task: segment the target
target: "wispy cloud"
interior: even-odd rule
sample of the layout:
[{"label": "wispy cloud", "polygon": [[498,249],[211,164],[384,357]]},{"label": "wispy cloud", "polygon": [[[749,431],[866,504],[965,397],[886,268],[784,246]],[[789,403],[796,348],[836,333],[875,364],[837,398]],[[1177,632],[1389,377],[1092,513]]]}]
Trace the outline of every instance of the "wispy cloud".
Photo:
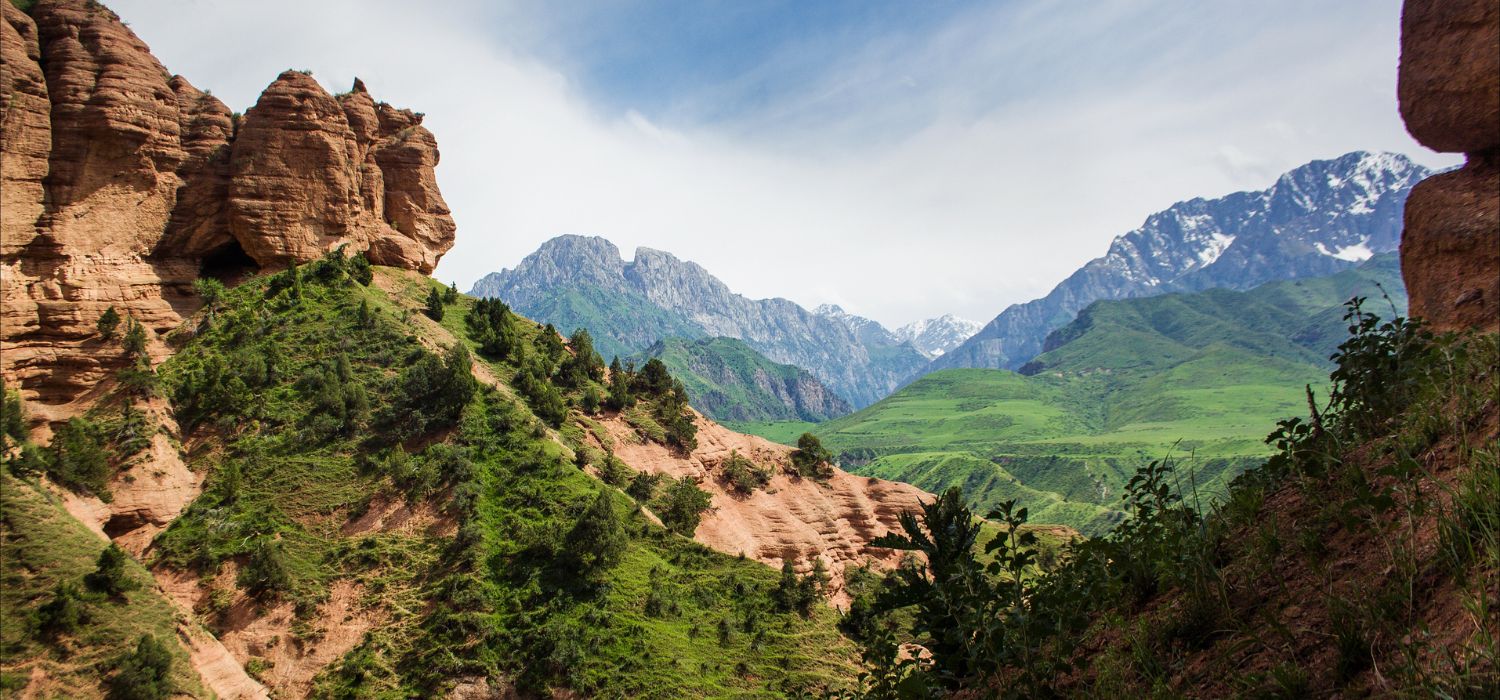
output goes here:
[{"label": "wispy cloud", "polygon": [[425,112],[443,153],[438,179],[460,225],[458,243],[436,273],[465,287],[482,274],[513,264],[544,240],[562,233],[603,234],[628,251],[643,244],[696,260],[748,296],[785,296],[810,306],[829,300],[892,325],[946,312],[987,320],[1007,304],[1037,296],[1151,212],[1183,199],[1269,185],[1276,173],[1310,159],[1358,149],[1396,149],[1434,166],[1454,162],[1416,147],[1400,126],[1394,95],[1399,0],[1216,2],[1050,2],[1026,0],[963,8],[931,27],[828,35],[837,52],[793,35],[752,67],[681,81],[682,94],[631,106],[628,99],[596,97],[574,65],[536,49],[551,42],[570,47],[542,4],[363,2],[344,0],[269,2],[114,0],[111,4],[173,69],[242,111],[282,68],[309,68],[330,89],[344,90],[358,74],[378,98]]}]

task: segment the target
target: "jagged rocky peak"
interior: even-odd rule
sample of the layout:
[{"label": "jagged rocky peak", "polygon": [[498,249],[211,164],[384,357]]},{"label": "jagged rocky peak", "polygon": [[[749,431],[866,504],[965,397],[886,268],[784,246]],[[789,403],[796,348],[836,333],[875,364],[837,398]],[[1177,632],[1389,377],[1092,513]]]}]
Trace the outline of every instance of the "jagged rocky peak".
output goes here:
[{"label": "jagged rocky peak", "polygon": [[1430,177],[1416,186],[1407,202],[1404,215],[1406,229],[1401,245],[1402,271],[1410,297],[1410,312],[1440,329],[1480,328],[1491,331],[1500,329],[1500,5],[1491,0],[1408,0],[1403,9],[1399,85],[1400,109],[1410,134],[1433,150],[1467,154],[1463,168]]},{"label": "jagged rocky peak", "polygon": [[[95,321],[111,306],[161,336],[195,306],[190,284],[203,274],[233,279],[244,272],[313,259],[341,245],[367,253],[376,263],[429,272],[453,243],[455,226],[434,179],[439,152],[420,115],[372,101],[362,83],[337,99],[302,72],[284,72],[237,124],[227,105],[166,69],[112,11],[91,0],[38,0],[28,12],[0,2],[3,54],[0,147],[0,265],[0,376],[32,400],[41,418],[62,418],[80,408],[70,405],[125,362],[118,345],[97,336]],[[158,360],[168,349],[153,339],[150,351]]]},{"label": "jagged rocky peak", "polygon": [[983,327],[982,323],[962,318],[952,314],[945,314],[935,318],[921,320],[905,325],[894,331],[894,335],[900,340],[911,344],[929,357],[937,357],[960,345]]},{"label": "jagged rocky peak", "polygon": [[931,369],[955,367],[986,367],[1017,368],[1040,352],[1047,333],[1065,324],[1092,302],[1219,287],[1242,290],[1275,280],[1329,275],[1358,264],[1375,254],[1395,250],[1401,241],[1403,207],[1413,186],[1431,172],[1400,154],[1356,151],[1331,159],[1313,161],[1282,174],[1268,189],[1235,193],[1215,199],[1191,198],[1147,217],[1142,226],[1115,238],[1104,256],[1090,261],[1042,298],[1009,307],[966,342],[933,361]]}]

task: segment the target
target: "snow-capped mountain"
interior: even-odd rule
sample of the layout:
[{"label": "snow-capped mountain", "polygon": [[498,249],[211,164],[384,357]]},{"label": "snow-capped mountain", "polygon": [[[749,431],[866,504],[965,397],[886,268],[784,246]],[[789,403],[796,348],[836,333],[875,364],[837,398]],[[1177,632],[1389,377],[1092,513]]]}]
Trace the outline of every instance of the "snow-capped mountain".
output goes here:
[{"label": "snow-capped mountain", "polygon": [[822,304],[814,309],[813,313],[838,322],[850,330],[863,344],[878,346],[899,346],[905,341],[878,322],[871,319],[853,314],[834,304]]},{"label": "snow-capped mountain", "polygon": [[984,324],[950,314],[946,314],[939,317],[917,321],[906,325],[893,332],[897,339],[910,343],[929,357],[940,356],[960,345],[980,330]]},{"label": "snow-capped mountain", "polygon": [[1398,249],[1405,201],[1412,187],[1432,172],[1399,154],[1355,152],[1330,160],[1316,160],[1283,174],[1270,188],[1212,199],[1191,199],[1149,216],[1141,227],[1116,238],[1105,255],[1089,262],[1042,298],[1007,308],[969,340],[930,363],[929,370],[957,367],[1017,368],[1042,351],[1047,334],[1071,321],[1084,308],[1096,300],[1128,298],[1220,287],[1242,290],[1273,280],[1328,275],[1358,264],[1374,254]]}]

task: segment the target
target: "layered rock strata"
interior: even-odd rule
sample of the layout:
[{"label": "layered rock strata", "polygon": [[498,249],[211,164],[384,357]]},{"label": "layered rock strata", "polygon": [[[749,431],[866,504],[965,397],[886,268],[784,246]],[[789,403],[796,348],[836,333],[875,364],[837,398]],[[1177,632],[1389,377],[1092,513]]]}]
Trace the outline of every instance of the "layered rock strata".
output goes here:
[{"label": "layered rock strata", "polygon": [[1411,314],[1440,330],[1475,328],[1500,331],[1500,4],[1490,0],[1407,0],[1403,11],[1398,94],[1402,116],[1411,135],[1433,150],[1466,154],[1463,168],[1430,177],[1414,187],[1405,208],[1405,232],[1401,247],[1403,276],[1409,293]]},{"label": "layered rock strata", "polygon": [[[830,574],[828,596],[835,605],[846,606],[850,599],[842,586],[847,567],[869,565],[882,570],[896,566],[904,553],[871,545],[881,535],[900,531],[900,514],[921,509],[921,503],[936,497],[908,484],[850,474],[836,467],[831,478],[821,481],[794,476],[790,460],[792,448],[757,437],[734,432],[696,414],[698,447],[686,454],[638,437],[634,429],[618,416],[601,421],[611,439],[611,451],[634,471],[663,474],[680,479],[691,479],[712,496],[711,510],[704,512],[693,538],[711,548],[732,555],[742,555],[776,568],[789,559],[799,573],[811,572],[820,558]],[[766,485],[749,493],[740,492],[727,482],[722,465],[735,453],[773,474]]]},{"label": "layered rock strata", "polygon": [[95,386],[127,362],[117,342],[100,337],[95,324],[109,306],[147,327],[153,360],[165,356],[166,346],[157,341],[196,306],[191,283],[203,275],[230,278],[252,271],[313,259],[343,244],[380,264],[430,272],[453,241],[455,225],[436,185],[434,170],[439,157],[434,138],[421,124],[421,115],[374,101],[358,80],[350,93],[334,97],[308,75],[290,71],[278,77],[242,119],[220,101],[167,71],[114,13],[89,0],[40,0],[27,13],[2,2],[0,87],[0,375],[9,387],[19,387],[41,421],[63,419],[91,402]]}]

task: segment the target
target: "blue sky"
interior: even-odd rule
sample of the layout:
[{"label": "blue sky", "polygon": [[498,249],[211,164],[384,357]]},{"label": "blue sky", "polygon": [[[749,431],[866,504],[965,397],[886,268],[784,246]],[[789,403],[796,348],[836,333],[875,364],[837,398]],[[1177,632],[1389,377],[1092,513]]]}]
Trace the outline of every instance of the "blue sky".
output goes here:
[{"label": "blue sky", "polygon": [[700,263],[746,296],[785,296],[809,307],[829,301],[892,326],[951,311],[984,322],[1011,303],[1037,297],[1153,212],[1185,199],[1267,187],[1284,169],[1354,150],[1391,150],[1439,167],[1459,160],[1424,150],[1407,137],[1396,110],[1399,0],[1096,0],[705,2],[528,2],[357,0],[111,0],[113,7],[173,70],[242,111],[285,68],[309,69],[330,91],[342,91],[359,75],[377,98],[424,112],[442,150],[438,180],[459,225],[458,242],[435,273],[465,289],[482,274],[513,265],[547,239],[567,232],[606,236],[630,255],[637,245],[667,250]]}]

